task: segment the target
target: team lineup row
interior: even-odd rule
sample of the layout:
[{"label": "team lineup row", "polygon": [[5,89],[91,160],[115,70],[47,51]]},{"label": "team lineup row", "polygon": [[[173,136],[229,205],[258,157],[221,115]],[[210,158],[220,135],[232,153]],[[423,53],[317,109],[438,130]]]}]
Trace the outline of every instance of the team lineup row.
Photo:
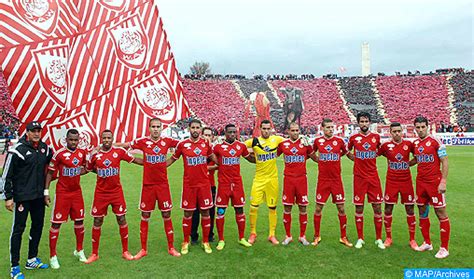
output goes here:
[{"label": "team lineup row", "polygon": [[[435,257],[444,258],[449,255],[448,248],[450,225],[446,210],[445,197],[448,163],[445,147],[429,134],[427,118],[419,117],[413,121],[419,138],[412,142],[402,138],[402,127],[398,122],[390,125],[391,140],[382,144],[379,134],[369,132],[370,118],[369,113],[358,113],[357,120],[360,131],[350,137],[347,144],[342,138],[334,136],[334,124],[329,118],[321,122],[323,134],[311,144],[300,133],[298,124],[293,123],[289,126],[287,139],[272,134],[271,121],[263,120],[260,126],[262,136],[242,142],[237,140],[237,128],[232,124],[225,126],[225,140],[212,145],[212,129],[202,127],[200,120],[192,120],[189,124],[190,137],[182,141],[161,137],[162,125],[160,119],[151,119],[149,123],[150,136],[127,143],[114,143],[113,133],[109,130],[101,131],[101,146],[90,153],[78,148],[79,132],[73,128],[67,131],[66,146],[51,156],[45,180],[42,200],[46,205],[50,204],[49,188],[54,176],[58,178],[49,234],[51,268],[60,268],[56,247],[60,226],[70,218],[74,221],[76,240],[75,254],[81,262],[90,263],[98,260],[101,227],[109,205],[116,216],[120,231],[124,260],[137,260],[147,255],[148,222],[156,204],[161,212],[170,255],[178,257],[189,253],[192,216],[195,209],[201,212],[202,246],[206,253],[213,253],[208,241],[211,222],[209,210],[215,206],[217,213],[215,223],[219,237],[216,249],[221,250],[225,248],[224,231],[225,213],[230,201],[235,210],[239,244],[249,248],[257,239],[256,225],[259,205],[265,201],[269,209],[269,226],[268,241],[275,245],[280,244],[275,235],[277,220],[276,208],[279,198],[278,176],[276,158],[282,155],[285,162],[282,201],[284,208],[283,220],[286,235],[281,244],[287,245],[293,241],[291,233],[291,211],[294,204],[298,204],[300,231],[298,241],[305,245],[317,245],[321,242],[320,229],[323,208],[330,195],[337,208],[340,226],[340,243],[348,247],[362,248],[365,243],[363,229],[365,195],[373,207],[377,247],[384,249],[392,244],[391,232],[392,212],[399,195],[406,209],[411,248],[417,251],[432,250],[428,205],[432,205],[440,222],[441,246]],[[140,228],[141,250],[134,256],[128,250],[128,227],[125,215],[127,210],[120,180],[120,162],[122,161],[143,165],[143,183],[140,204],[141,215]],[[29,210],[33,221],[33,211],[25,207],[33,206],[18,198],[20,189],[15,181],[21,162],[29,159],[21,152],[22,146],[30,145],[38,151],[41,146],[37,143],[41,137],[41,125],[27,128],[27,133],[10,152],[4,172],[6,207],[22,217],[24,224]],[[182,156],[184,168],[181,207],[184,211],[182,226],[184,237],[180,253],[174,247],[174,232],[171,217],[172,202],[166,169]],[[87,259],[83,251],[84,228],[84,205],[79,176],[91,171],[98,174],[91,214],[94,218],[92,233],[92,253]],[[354,246],[346,236],[347,219],[344,207],[345,198],[341,175],[341,159],[344,155],[354,162],[353,179],[353,201],[358,239]],[[316,208],[314,214],[314,238],[311,243],[306,238],[308,191],[306,164],[308,157],[318,164],[318,180],[316,190]],[[245,239],[246,216],[243,210],[245,196],[240,169],[240,157],[257,164],[250,196],[250,236]],[[376,165],[376,156],[386,156],[388,164],[385,192],[383,193]],[[415,240],[415,202],[419,210],[419,223],[424,241],[419,247]],[[210,177],[217,170],[218,185],[216,197],[212,197]],[[12,274],[19,261],[19,247],[12,245]],[[35,268],[47,268],[46,264],[36,258],[37,251],[30,251],[29,258],[37,261]],[[413,187],[410,168],[417,164],[416,193]],[[21,238],[22,230],[14,227],[11,240],[13,245],[15,236]],[[126,149],[142,150],[143,158],[135,157]],[[386,240],[382,241],[382,225],[385,224]],[[174,154],[167,159],[169,148],[175,148]],[[381,205],[385,201],[384,216]]]}]

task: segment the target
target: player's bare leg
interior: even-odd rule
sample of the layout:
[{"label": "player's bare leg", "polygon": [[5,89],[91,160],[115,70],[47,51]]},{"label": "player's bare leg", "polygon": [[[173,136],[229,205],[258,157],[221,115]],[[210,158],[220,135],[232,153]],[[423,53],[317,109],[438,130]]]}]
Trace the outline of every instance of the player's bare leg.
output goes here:
[{"label": "player's bare leg", "polygon": [[293,241],[293,239],[291,233],[292,214],[291,216],[292,208],[292,206],[290,205],[284,205],[283,223],[284,225],[285,231],[286,233],[285,238],[282,242],[282,245],[287,245]]},{"label": "player's bare leg", "polygon": [[99,259],[98,251],[99,247],[101,232],[101,227],[103,223],[104,217],[94,217],[94,222],[92,230],[92,252],[91,254],[85,263],[88,264],[94,262]]},{"label": "player's bare leg", "polygon": [[269,232],[268,241],[274,245],[278,245],[279,243],[275,236],[275,232],[277,220],[276,206],[274,207],[269,207],[271,206],[268,207],[269,213]]},{"label": "player's bare leg", "polygon": [[122,257],[126,260],[131,260],[135,259],[133,257],[128,250],[128,225],[126,221],[125,215],[117,215],[116,217],[118,225],[119,225],[119,230],[121,239],[122,247]]},{"label": "player's bare leg", "polygon": [[450,222],[446,211],[446,207],[441,207],[443,208],[435,208],[435,212],[437,216],[440,223],[440,236],[441,242],[440,249],[435,256],[435,257],[440,259],[445,258],[449,256],[448,245],[449,245],[450,229]]},{"label": "player's bare leg", "polygon": [[51,223],[51,227],[49,231],[49,237],[50,257],[50,265],[52,269],[59,269],[60,265],[57,257],[56,248],[57,240],[58,240],[61,223]]},{"label": "player's bare leg", "polygon": [[202,243],[204,251],[208,254],[212,253],[212,249],[209,243],[209,236],[211,223],[210,217],[210,213],[209,209],[201,210],[203,209],[200,210],[201,216],[202,238],[203,242]]},{"label": "player's bare leg", "polygon": [[190,211],[186,210],[184,212],[183,222],[182,220],[182,226],[184,238],[183,242],[181,246],[181,255],[185,255],[189,253],[189,240],[191,232],[192,220],[192,216],[194,211]]},{"label": "player's bare leg", "polygon": [[141,250],[134,256],[134,260],[138,260],[142,258],[143,257],[147,256],[147,241],[148,235],[149,221],[151,216],[151,212],[143,212],[142,210],[141,214],[140,231]]},{"label": "player's bare leg", "polygon": [[424,241],[418,248],[418,251],[429,251],[433,250],[430,237],[430,222],[428,214],[429,212],[429,206],[427,205],[418,205],[419,213],[419,224],[422,234]]},{"label": "player's bare leg", "polygon": [[363,213],[364,209],[364,205],[355,205],[355,217],[357,233],[358,235],[358,239],[354,247],[358,249],[362,248],[365,243],[364,238],[363,228],[364,224],[364,217]]},{"label": "player's bare leg", "polygon": [[310,243],[314,246],[317,246],[321,241],[320,230],[320,226],[322,215],[322,209],[323,211],[324,204],[318,203],[316,203],[315,212],[313,217],[314,225],[314,239],[312,243]]},{"label": "player's bare leg", "polygon": [[415,239],[416,221],[416,219],[414,211],[414,205],[405,204],[405,208],[407,216],[407,223],[409,232],[409,236],[410,238],[409,244],[412,249],[416,251],[418,249],[418,245]]},{"label": "player's bare leg", "polygon": [[300,234],[298,239],[301,244],[305,246],[310,245],[310,244],[307,240],[305,235],[306,231],[307,221],[307,207],[303,205],[299,205],[299,216],[300,230]]},{"label": "player's bare leg", "polygon": [[80,262],[84,262],[87,261],[83,248],[84,232],[84,224],[83,220],[76,220],[74,223],[74,228],[76,239],[76,248],[73,253],[74,256],[77,257]]},{"label": "player's bare leg", "polygon": [[168,250],[168,254],[175,257],[179,257],[182,255],[175,249],[174,244],[174,232],[172,223],[171,218],[171,211],[162,211],[161,214],[163,219],[165,232],[167,237]]},{"label": "player's bare leg", "polygon": [[238,229],[239,237],[239,244],[245,247],[250,247],[252,246],[244,237],[245,230],[246,220],[244,212],[243,207],[234,207],[236,220]]},{"label": "player's bare leg", "polygon": [[250,221],[250,234],[248,240],[248,241],[250,244],[254,244],[257,236],[256,231],[257,218],[259,205],[251,204],[250,207],[250,211],[249,215]]},{"label": "player's bare leg", "polygon": [[382,229],[383,223],[382,212],[382,208],[380,203],[372,203],[372,207],[374,212],[374,223],[375,227],[376,235],[375,245],[380,249],[385,249],[385,246],[382,240]]},{"label": "player's bare leg", "polygon": [[341,236],[339,240],[340,243],[348,247],[353,247],[353,244],[348,240],[346,231],[347,223],[347,217],[345,213],[345,210],[344,203],[340,203],[342,204],[336,204],[337,209],[338,211],[338,215],[340,227],[340,232]]},{"label": "player's bare leg", "polygon": [[386,238],[384,242],[385,247],[389,247],[391,246],[393,241],[392,238],[392,214],[394,206],[395,205],[391,204],[385,203],[384,214],[384,221],[386,236]]}]

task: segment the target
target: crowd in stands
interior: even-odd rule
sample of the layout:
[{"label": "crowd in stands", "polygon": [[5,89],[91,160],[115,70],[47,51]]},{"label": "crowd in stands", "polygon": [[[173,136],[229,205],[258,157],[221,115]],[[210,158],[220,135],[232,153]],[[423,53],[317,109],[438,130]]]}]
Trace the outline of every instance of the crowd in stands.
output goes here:
[{"label": "crowd in stands", "polygon": [[12,104],[8,91],[6,82],[4,78],[3,73],[0,68],[0,139],[5,138],[14,138],[18,129],[19,122]]},{"label": "crowd in stands", "polygon": [[435,76],[388,76],[376,78],[376,85],[388,119],[391,121],[395,121],[403,123],[411,123],[416,116],[422,115],[430,119],[432,123],[450,122],[450,110],[448,100],[447,82],[445,76],[433,75]]},{"label": "crowd in stands", "polygon": [[383,123],[383,116],[379,113],[378,106],[375,99],[373,87],[371,83],[371,78],[367,77],[348,77],[339,79],[339,84],[345,97],[347,103],[351,111],[355,115],[362,111],[369,112],[372,116],[374,122]]},{"label": "crowd in stands", "polygon": [[474,74],[471,70],[471,72],[457,74],[452,76],[450,83],[455,93],[455,98],[453,106],[456,110],[457,116],[457,124],[462,127],[466,129],[471,128],[471,123],[474,123],[474,90],[473,86],[474,82]]}]

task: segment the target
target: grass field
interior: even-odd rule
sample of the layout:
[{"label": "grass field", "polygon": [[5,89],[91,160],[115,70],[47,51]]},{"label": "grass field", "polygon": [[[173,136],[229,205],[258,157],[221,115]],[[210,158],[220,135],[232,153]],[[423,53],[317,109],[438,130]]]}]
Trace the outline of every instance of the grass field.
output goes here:
[{"label": "grass field", "polygon": [[[121,248],[117,224],[111,211],[105,219],[100,246],[100,260],[90,266],[79,263],[71,254],[76,244],[71,221],[62,226],[58,243],[58,255],[61,265],[60,270],[23,271],[27,277],[42,278],[106,278],[201,277],[300,277],[381,278],[402,278],[404,268],[474,268],[474,258],[471,253],[474,249],[473,241],[474,223],[471,206],[474,195],[474,148],[464,147],[448,147],[450,169],[447,195],[448,211],[451,222],[450,256],[443,260],[434,259],[434,255],[439,247],[439,227],[434,212],[430,212],[432,223],[431,232],[434,251],[421,253],[412,251],[408,246],[408,234],[404,210],[399,204],[394,208],[393,229],[394,246],[382,251],[374,246],[374,226],[372,220],[373,213],[371,208],[366,209],[365,228],[366,246],[360,250],[346,248],[338,243],[339,229],[335,206],[329,203],[324,210],[321,231],[323,242],[317,247],[304,247],[295,242],[287,246],[272,246],[266,239],[268,225],[267,210],[263,205],[259,213],[258,226],[259,238],[253,247],[245,249],[237,244],[237,230],[232,208],[227,211],[226,226],[226,248],[222,251],[215,250],[209,256],[198,246],[192,246],[189,254],[180,258],[174,258],[166,254],[166,242],[160,212],[153,213],[149,234],[149,255],[139,261],[128,262],[121,259]],[[137,207],[140,193],[142,170],[140,166],[122,163],[122,182],[128,206],[129,238],[130,251],[134,254],[140,249],[139,230],[140,213]],[[179,208],[182,176],[182,162],[176,162],[168,171],[175,209],[172,212],[175,234],[175,243],[178,249],[182,240],[181,218],[183,213]],[[0,212],[0,277],[7,278],[9,270],[9,238],[12,214],[2,208]],[[356,233],[353,214],[355,207],[351,204],[352,186],[352,164],[346,157],[343,162],[343,176],[346,192],[346,209],[348,217],[348,238],[355,243]],[[317,168],[315,163],[308,161],[310,211],[307,237],[311,240],[313,235],[312,214],[314,210],[314,202]],[[82,180],[86,209],[90,210],[95,182],[95,174],[87,174]],[[48,234],[50,210],[48,208],[39,257],[49,262]],[[254,165],[244,162],[242,168],[245,188],[248,197],[254,173]],[[87,217],[86,222],[85,250],[88,255],[91,250],[91,235],[92,217]],[[282,221],[282,206],[278,206],[277,238],[281,239],[285,236]],[[22,245],[21,266],[26,259],[28,240],[25,232]],[[386,166],[385,159],[379,157],[378,164],[382,182],[385,176]],[[293,234],[297,235],[299,230],[297,211],[293,208]],[[279,160],[281,186],[283,162]],[[421,243],[421,232],[417,230],[416,240]],[[248,237],[248,218],[246,232]],[[248,214],[248,205],[244,208]]]}]

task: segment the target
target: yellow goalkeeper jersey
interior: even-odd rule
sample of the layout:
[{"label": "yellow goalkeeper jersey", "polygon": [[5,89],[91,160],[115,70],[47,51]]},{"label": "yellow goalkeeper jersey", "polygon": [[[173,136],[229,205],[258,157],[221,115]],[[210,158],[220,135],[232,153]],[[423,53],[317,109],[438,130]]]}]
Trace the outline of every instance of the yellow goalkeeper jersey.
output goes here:
[{"label": "yellow goalkeeper jersey", "polygon": [[258,141],[253,138],[247,140],[245,143],[248,148],[252,148],[255,155],[256,161],[256,170],[255,179],[259,180],[273,178],[278,177],[277,165],[276,164],[277,154],[277,150],[278,146],[285,138],[275,135],[271,135],[269,138],[265,139],[261,137],[257,137]]}]

